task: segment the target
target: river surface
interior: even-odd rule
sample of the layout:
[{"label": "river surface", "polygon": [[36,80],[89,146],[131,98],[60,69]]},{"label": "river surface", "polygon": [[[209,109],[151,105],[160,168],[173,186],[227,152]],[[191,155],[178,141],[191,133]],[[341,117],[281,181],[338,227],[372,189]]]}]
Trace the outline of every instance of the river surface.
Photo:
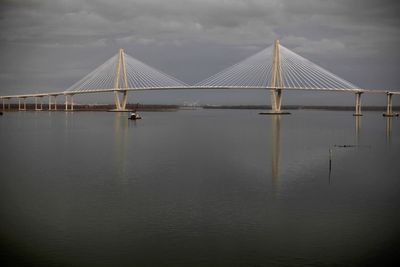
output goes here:
[{"label": "river surface", "polygon": [[400,118],[387,119],[377,112],[365,112],[362,118],[354,118],[351,112],[311,111],[294,111],[288,116],[260,116],[256,110],[181,110],[176,112],[142,112],[143,121],[129,121],[126,114],[106,112],[9,112],[0,117],[0,252],[2,265],[73,266],[349,266],[379,266],[395,257],[400,247]]}]

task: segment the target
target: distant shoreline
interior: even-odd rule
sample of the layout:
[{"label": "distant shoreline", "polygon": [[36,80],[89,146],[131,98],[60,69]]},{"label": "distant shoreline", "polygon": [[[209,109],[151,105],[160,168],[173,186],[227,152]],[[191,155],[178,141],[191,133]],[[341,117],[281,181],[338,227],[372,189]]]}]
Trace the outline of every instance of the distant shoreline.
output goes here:
[{"label": "distant shoreline", "polygon": [[[194,109],[231,109],[254,110],[270,110],[272,106],[266,105],[209,105],[187,106],[175,105],[153,104],[127,104],[127,110],[148,111],[172,111]],[[282,110],[320,110],[343,111],[354,111],[354,106],[335,106],[313,105],[283,105]],[[80,104],[74,104],[74,111],[109,111],[115,108],[115,105],[111,104],[95,104],[91,105],[87,104],[82,105]],[[362,111],[386,111],[386,106],[362,106]],[[27,111],[35,111],[35,104],[27,103],[26,105]],[[18,111],[18,104],[10,104],[10,111]],[[66,105],[62,104],[57,104],[57,111],[64,111]],[[393,106],[393,111],[400,111],[400,106]],[[44,111],[48,110],[48,105],[43,103],[43,109]],[[8,105],[6,105],[6,109],[3,111],[8,111]]]},{"label": "distant shoreline", "polygon": [[[282,110],[321,110],[344,111],[354,111],[355,107],[353,106],[339,106],[307,105],[282,105]],[[266,105],[206,105],[202,108],[209,109],[243,109],[270,110],[272,106]],[[386,111],[386,106],[362,106],[362,111]],[[400,111],[400,106],[393,106],[393,110]]]}]

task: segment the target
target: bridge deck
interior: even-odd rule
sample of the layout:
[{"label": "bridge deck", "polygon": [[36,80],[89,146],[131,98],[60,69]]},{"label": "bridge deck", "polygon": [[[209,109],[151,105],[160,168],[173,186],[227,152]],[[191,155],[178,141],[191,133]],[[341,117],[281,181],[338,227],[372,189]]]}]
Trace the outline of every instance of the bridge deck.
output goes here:
[{"label": "bridge deck", "polygon": [[62,95],[66,95],[89,94],[98,93],[113,92],[117,91],[121,92],[128,91],[135,91],[158,90],[247,90],[274,90],[278,89],[290,91],[294,90],[311,91],[351,92],[355,93],[359,92],[366,93],[371,93],[386,94],[388,93],[396,95],[400,95],[400,91],[396,91],[375,89],[369,89],[339,88],[324,88],[310,87],[306,88],[290,87],[284,87],[280,88],[272,87],[239,86],[177,86],[173,87],[149,87],[137,88],[115,89],[111,88],[103,89],[96,89],[77,91],[60,91],[44,93],[21,94],[0,96],[0,99],[24,98],[35,97],[57,96]]}]

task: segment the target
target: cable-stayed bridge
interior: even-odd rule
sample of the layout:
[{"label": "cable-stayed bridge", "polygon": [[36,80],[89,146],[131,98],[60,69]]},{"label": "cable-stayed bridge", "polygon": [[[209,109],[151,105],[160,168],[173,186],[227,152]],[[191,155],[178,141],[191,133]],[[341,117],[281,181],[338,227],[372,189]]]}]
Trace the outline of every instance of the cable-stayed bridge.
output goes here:
[{"label": "cable-stayed bridge", "polygon": [[[56,110],[56,96],[65,96],[65,110],[74,110],[73,95],[112,92],[114,93],[115,111],[126,111],[127,95],[129,91],[154,90],[225,89],[260,89],[271,90],[271,114],[285,114],[281,111],[282,91],[289,90],[332,91],[345,92],[353,92],[355,96],[355,116],[361,116],[361,94],[366,93],[378,93],[387,95],[387,108],[385,116],[394,116],[392,108],[392,95],[400,95],[400,91],[378,90],[361,88],[345,80],[304,58],[283,46],[277,40],[274,44],[236,64],[194,85],[189,85],[142,62],[128,55],[121,48],[118,53],[64,91],[59,91],[46,93],[24,94],[0,96],[3,102],[3,110],[7,109],[6,100],[19,99],[19,110],[26,110],[26,98],[35,98],[35,110],[42,110],[42,97],[48,97],[48,110]],[[10,102],[8,102],[8,109],[10,109]]]}]

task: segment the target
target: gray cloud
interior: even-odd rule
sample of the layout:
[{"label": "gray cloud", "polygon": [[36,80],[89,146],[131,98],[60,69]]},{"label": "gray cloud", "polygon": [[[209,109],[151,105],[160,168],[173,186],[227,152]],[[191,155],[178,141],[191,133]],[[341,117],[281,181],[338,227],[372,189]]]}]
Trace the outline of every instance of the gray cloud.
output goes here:
[{"label": "gray cloud", "polygon": [[283,0],[144,0],[93,1],[63,0],[2,0],[0,14],[0,61],[9,63],[0,65],[2,87],[0,92],[20,90],[36,90],[66,87],[112,55],[118,47],[123,47],[136,57],[189,83],[199,81],[272,43],[275,38],[280,38],[283,45],[337,73],[352,82],[364,87],[392,87],[400,88],[398,75],[400,55],[397,51],[400,37],[400,5],[397,1],[359,0],[303,0],[299,1]]}]

